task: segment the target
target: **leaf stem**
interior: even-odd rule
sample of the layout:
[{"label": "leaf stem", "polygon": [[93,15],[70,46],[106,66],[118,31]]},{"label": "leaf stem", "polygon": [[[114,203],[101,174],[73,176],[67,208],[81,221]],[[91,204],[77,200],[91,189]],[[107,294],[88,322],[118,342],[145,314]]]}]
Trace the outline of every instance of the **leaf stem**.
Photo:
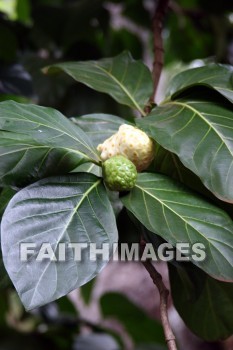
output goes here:
[{"label": "leaf stem", "polygon": [[91,163],[92,163],[99,167],[102,167],[102,161],[96,161],[93,159],[91,159]]},{"label": "leaf stem", "polygon": [[152,25],[153,29],[153,37],[154,57],[153,68],[152,72],[153,82],[153,92],[147,104],[144,109],[146,114],[149,114],[152,109],[154,105],[157,90],[162,70],[164,62],[164,54],[162,34],[163,22],[169,3],[169,0],[157,0],[157,5],[155,8]]},{"label": "leaf stem", "polygon": [[[169,291],[164,284],[161,276],[153,265],[152,266],[151,260],[146,259],[148,260],[145,261],[141,261],[144,266],[148,272],[153,282],[158,289],[160,296],[160,315],[164,332],[165,338],[167,344],[168,350],[177,350],[177,348],[174,334],[170,325],[170,324],[168,316],[168,301]],[[146,243],[142,237],[140,244],[141,248],[141,255],[142,255]]]}]

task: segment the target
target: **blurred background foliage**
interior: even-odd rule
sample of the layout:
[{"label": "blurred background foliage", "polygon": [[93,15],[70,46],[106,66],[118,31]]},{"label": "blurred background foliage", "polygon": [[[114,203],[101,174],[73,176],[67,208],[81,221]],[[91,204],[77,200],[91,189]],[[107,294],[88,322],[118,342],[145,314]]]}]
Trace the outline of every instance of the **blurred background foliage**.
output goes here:
[{"label": "blurred background foliage", "polygon": [[[1,98],[16,98],[20,96],[42,105],[48,105],[59,109],[68,116],[96,112],[107,112],[120,115],[127,113],[127,109],[120,107],[112,100],[76,83],[64,76],[44,76],[40,69],[49,64],[58,61],[88,60],[117,55],[125,49],[129,50],[136,59],[142,58],[151,68],[153,58],[151,26],[151,19],[155,0],[115,0],[110,2],[101,0],[43,0],[0,0],[0,74],[1,84],[0,88]],[[233,2],[226,0],[171,0],[163,33],[165,50],[165,67],[187,64],[194,60],[204,60],[228,63],[233,63]]]},{"label": "blurred background foliage", "polygon": [[[43,75],[41,68],[55,62],[62,61],[90,60],[117,55],[124,50],[129,50],[135,59],[142,59],[151,68],[153,60],[153,43],[151,21],[156,0],[114,0],[110,1],[94,0],[0,0],[0,100],[11,99],[21,102],[31,102],[56,108],[69,117],[101,112],[114,114],[125,117],[132,115],[130,110],[117,104],[108,96],[95,92],[64,75]],[[20,345],[24,350],[41,348],[60,349],[87,349],[115,350],[127,347],[122,334],[127,331],[136,350],[165,349],[160,324],[131,302],[126,296],[115,293],[103,295],[99,306],[103,319],[110,316],[118,319],[123,326],[125,332],[119,332],[101,324],[90,322],[79,316],[77,308],[67,296],[52,304],[29,313],[25,312],[8,279],[0,284],[0,350],[15,349]],[[225,0],[171,0],[164,27],[163,33],[165,52],[165,86],[172,75],[189,66],[201,65],[207,62],[233,63],[233,1]],[[93,282],[81,288],[83,302],[88,304],[92,297]],[[143,332],[141,327],[142,321],[147,331]],[[3,202],[0,206],[0,216],[4,207]],[[12,194],[6,192],[6,198],[10,198]],[[152,341],[154,333],[157,342]],[[211,349],[220,348],[213,345]]]}]

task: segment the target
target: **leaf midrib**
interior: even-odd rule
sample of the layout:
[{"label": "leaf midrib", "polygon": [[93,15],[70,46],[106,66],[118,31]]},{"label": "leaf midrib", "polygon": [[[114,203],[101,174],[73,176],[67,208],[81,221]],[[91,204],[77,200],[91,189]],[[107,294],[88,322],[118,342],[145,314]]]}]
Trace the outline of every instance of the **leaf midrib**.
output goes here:
[{"label": "leaf midrib", "polygon": [[[137,187],[141,189],[144,197],[144,196],[144,192],[155,199],[159,202],[161,203],[162,208],[166,207],[168,210],[172,212],[181,219],[185,223],[185,227],[188,226],[190,227],[207,241],[208,245],[214,249],[217,249],[220,254],[224,257],[223,253],[213,244],[212,244],[211,240],[206,237],[200,232],[195,228],[181,216],[168,206],[155,196],[152,195],[152,194],[141,187],[137,185],[134,187]],[[218,266],[215,261],[212,252],[210,248],[210,251],[216,266],[218,269]],[[187,236],[189,237],[188,230],[187,232]],[[227,261],[232,267],[231,262],[230,264],[228,260]],[[164,217],[166,222],[167,222],[166,217]],[[168,228],[169,228],[168,222],[167,224]],[[145,202],[145,198],[144,198],[144,202]],[[190,242],[191,244],[191,241]]]},{"label": "leaf midrib", "polygon": [[[11,118],[11,120],[22,121],[26,122],[31,123],[37,124],[38,127],[43,126],[46,128],[54,130],[61,132],[77,142],[83,145],[91,154],[95,154],[96,155],[94,152],[94,149],[90,148],[90,147],[86,142],[82,142],[81,140],[74,136],[70,134],[65,130],[59,129],[61,128],[56,128],[47,124],[46,124],[28,119],[21,116],[21,118]],[[85,153],[78,151],[78,152],[86,157]],[[18,117],[17,113],[11,111],[11,113],[17,115]],[[24,135],[24,133],[19,133],[20,135]],[[16,132],[8,131],[14,133],[18,134]],[[93,158],[89,158],[90,160]]]},{"label": "leaf midrib", "polygon": [[146,193],[151,197],[158,201],[161,205],[162,207],[166,207],[168,210],[174,213],[174,215],[178,216],[182,221],[193,229],[206,240],[207,240],[208,243],[212,242],[200,232],[195,229],[197,228],[195,228],[179,214],[167,205],[164,202],[154,195],[153,195],[145,189],[137,184],[136,185],[135,187],[139,188],[141,191]]},{"label": "leaf midrib", "polygon": [[5,156],[11,154],[17,153],[18,152],[25,151],[33,149],[37,149],[48,148],[49,150],[54,149],[62,149],[66,150],[71,153],[75,153],[79,154],[83,156],[83,158],[87,159],[89,161],[93,162],[93,159],[88,157],[88,156],[81,152],[77,150],[71,149],[64,147],[52,147],[45,145],[41,146],[39,145],[35,146],[31,146],[29,144],[27,148],[23,148],[17,149],[16,150],[5,153],[2,153],[1,152],[0,157]]},{"label": "leaf midrib", "polygon": [[[67,222],[62,231],[58,237],[55,247],[56,248],[64,234],[72,221],[73,218],[76,213],[83,202],[88,196],[89,193],[96,187],[100,184],[101,180],[102,179],[99,179],[84,193],[82,199],[81,199],[73,210]],[[33,296],[32,294],[31,301],[32,304],[33,300],[35,294],[37,290],[37,286],[38,286],[41,279],[47,269],[49,265],[49,263],[44,270],[37,283],[34,289]]]},{"label": "leaf midrib", "polygon": [[[208,120],[209,119],[204,118],[204,116],[196,109],[189,105],[185,103],[180,102],[176,102],[172,101],[165,104],[163,105],[167,105],[169,104],[183,106],[181,107],[189,109],[201,118],[205,123],[209,125],[210,129],[214,131],[218,136],[221,140],[223,144],[225,144],[228,150],[231,155],[232,156],[233,156],[233,152],[232,151],[228,145],[228,144],[225,138],[223,138],[221,134]],[[185,125],[184,128],[186,127]]]},{"label": "leaf midrib", "polygon": [[108,72],[107,70],[100,66],[96,65],[94,66],[96,67],[102,71],[110,77],[114,82],[118,84],[118,85],[128,97],[132,102],[135,106],[138,111],[139,111],[145,118],[146,114],[141,108],[133,97],[127,89],[122,85],[120,81]]},{"label": "leaf midrib", "polygon": [[68,220],[68,221],[64,229],[61,234],[60,236],[59,234],[59,239],[63,236],[66,230],[70,224],[74,216],[79,208],[83,202],[88,196],[89,193],[96,187],[100,184],[101,180],[102,179],[99,179],[89,188],[88,189],[83,195],[81,199],[78,203],[76,207],[74,209]]}]

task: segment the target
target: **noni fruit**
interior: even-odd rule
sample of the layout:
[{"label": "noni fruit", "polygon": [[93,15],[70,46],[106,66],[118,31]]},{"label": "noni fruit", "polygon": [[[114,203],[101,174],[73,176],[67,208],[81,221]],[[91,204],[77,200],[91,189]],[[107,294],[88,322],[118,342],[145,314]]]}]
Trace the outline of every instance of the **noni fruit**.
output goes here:
[{"label": "noni fruit", "polygon": [[120,127],[117,133],[116,133],[106,140],[105,140],[103,144],[99,144],[97,148],[101,153],[101,159],[104,161],[112,157],[117,155],[121,155],[129,159],[136,167],[138,172],[142,171],[148,167],[152,161],[154,157],[154,144],[152,140],[148,136],[146,133],[135,127],[127,124],[120,125]]},{"label": "noni fruit", "polygon": [[123,156],[119,155],[120,156],[114,156],[110,158],[103,163],[103,178],[106,185],[109,190],[116,191],[128,191],[132,189],[135,185],[137,177],[137,171],[135,165],[128,159]]}]

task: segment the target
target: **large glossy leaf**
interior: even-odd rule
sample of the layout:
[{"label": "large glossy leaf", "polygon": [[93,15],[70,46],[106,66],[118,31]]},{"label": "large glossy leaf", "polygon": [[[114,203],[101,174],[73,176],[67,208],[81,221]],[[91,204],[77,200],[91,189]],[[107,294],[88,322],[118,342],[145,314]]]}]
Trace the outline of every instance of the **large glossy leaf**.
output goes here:
[{"label": "large glossy leaf", "polygon": [[205,186],[219,198],[233,204],[233,111],[230,103],[204,101],[199,99],[182,100],[172,101],[154,109],[148,117],[142,120],[138,120],[137,124],[166,149],[178,155],[183,164],[201,178]]},{"label": "large glossy leaf", "polygon": [[196,85],[206,86],[213,89],[217,91],[225,97],[230,101],[233,102],[233,67],[228,65],[215,64],[187,70],[182,72],[175,76],[169,85],[167,95],[173,98],[177,97],[178,95],[186,89]]},{"label": "large glossy leaf", "polygon": [[150,70],[140,61],[135,61],[128,52],[124,52],[121,54],[112,58],[102,59],[98,61],[70,62],[61,63],[53,65],[44,69],[44,72],[52,72],[63,71],[76,80],[98,91],[106,93],[113,97],[119,103],[126,105],[139,111],[143,115],[145,115],[144,108],[153,90],[153,85]]},{"label": "large glossy leaf", "polygon": [[202,183],[199,177],[197,176],[191,171],[186,167],[183,164],[180,160],[177,155],[165,149],[159,144],[155,143],[155,156],[153,161],[150,166],[146,171],[149,172],[161,173],[181,182],[191,189],[208,196],[210,193],[214,197],[207,189]]},{"label": "large glossy leaf", "polygon": [[90,138],[93,144],[97,147],[101,143],[118,131],[120,125],[125,124],[130,124],[129,122],[117,116],[106,114],[98,113],[100,114],[92,114],[81,116],[82,117],[71,118],[72,121],[85,131]]},{"label": "large glossy leaf", "polygon": [[183,264],[183,266],[175,267],[172,265],[169,266],[169,271],[172,295],[173,301],[176,308],[182,318],[189,328],[200,337],[208,341],[215,341],[224,339],[232,335],[233,327],[233,320],[232,316],[233,312],[233,301],[232,297],[233,293],[233,284],[217,281],[204,273],[193,265],[191,264]]},{"label": "large glossy leaf", "polygon": [[10,101],[0,103],[0,183],[21,185],[32,182],[39,178],[54,174],[62,174],[67,173],[82,163],[90,161],[97,162],[99,158],[96,150],[92,145],[87,135],[77,126],[72,123],[59,112],[51,108],[47,108],[34,105],[25,105]]},{"label": "large glossy leaf", "polygon": [[[227,212],[233,220],[233,204],[225,202],[219,199],[211,192],[204,186],[199,177],[186,167],[184,165],[180,160],[177,155],[165,149],[160,145],[155,143],[155,157],[147,172],[151,172],[160,173],[168,176],[182,183],[190,189],[195,191],[204,196],[209,200]],[[96,168],[100,168],[96,166]]]},{"label": "large glossy leaf", "polygon": [[[142,173],[138,175],[138,180],[136,185],[132,191],[126,196],[122,198],[124,204],[148,230],[157,234],[173,245],[186,242],[190,244],[190,249],[187,255],[191,261],[205,271],[217,278],[227,280],[233,280],[233,223],[230,217],[222,210],[208,202],[194,193],[189,191],[182,185],[165,176],[157,174]],[[204,261],[193,260],[191,244],[200,243],[204,244],[206,256]]]},{"label": "large glossy leaf", "polygon": [[[117,241],[117,231],[114,213],[101,180],[92,174],[84,174],[56,177],[41,180],[17,193],[10,202],[4,214],[1,227],[2,233],[2,247],[4,263],[22,301],[27,309],[31,309],[43,305],[64,295],[87,282],[98,274],[106,264],[108,260],[100,258],[94,261],[90,260],[90,247],[83,248],[80,260],[75,258],[73,249],[68,247],[68,243],[96,243],[100,249],[103,243],[108,243],[112,251],[112,244]],[[42,243],[49,243],[55,253],[56,261],[49,259],[43,259],[40,263],[37,259]],[[25,261],[21,261],[19,252],[21,243],[36,243],[35,252]],[[59,243],[65,243],[66,252],[65,261],[59,261]]]}]

